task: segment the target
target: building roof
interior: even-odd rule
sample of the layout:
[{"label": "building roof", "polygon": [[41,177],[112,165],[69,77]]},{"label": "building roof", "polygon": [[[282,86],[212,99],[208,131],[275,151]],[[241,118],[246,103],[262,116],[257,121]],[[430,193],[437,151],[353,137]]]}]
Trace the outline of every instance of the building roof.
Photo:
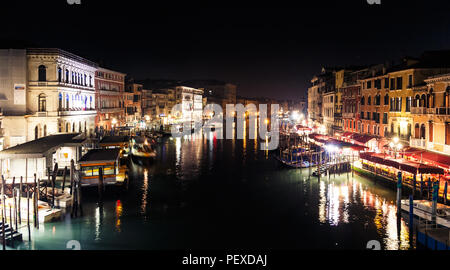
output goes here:
[{"label": "building roof", "polygon": [[52,135],[40,138],[36,140],[31,141],[9,148],[0,152],[0,158],[37,158],[44,157],[48,154],[55,151],[60,147],[64,146],[68,146],[81,145],[85,141],[85,137],[78,137],[81,133],[68,133],[66,134],[60,134]]},{"label": "building roof", "polygon": [[115,161],[119,158],[120,149],[114,148],[116,149],[93,149],[88,151],[79,161],[80,164],[85,164],[94,162]]},{"label": "building roof", "polygon": [[129,139],[128,136],[106,136],[105,135],[99,143],[100,144],[112,144],[128,142]]},{"label": "building roof", "polygon": [[69,58],[69,59],[80,62],[89,66],[96,68],[98,67],[98,64],[85,58],[63,50],[58,48],[27,48],[27,56],[28,54],[49,55],[58,55]]}]

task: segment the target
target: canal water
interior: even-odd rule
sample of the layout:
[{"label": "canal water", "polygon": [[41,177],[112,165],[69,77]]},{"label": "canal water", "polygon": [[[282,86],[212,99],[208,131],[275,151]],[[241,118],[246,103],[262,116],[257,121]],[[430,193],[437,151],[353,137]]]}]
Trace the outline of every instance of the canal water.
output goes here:
[{"label": "canal water", "polygon": [[396,219],[395,190],[357,175],[345,174],[323,178],[309,177],[309,169],[291,169],[283,167],[272,157],[273,153],[259,150],[259,142],[253,139],[235,140],[217,140],[215,132],[177,138],[167,138],[157,147],[158,157],[152,165],[144,167],[132,164],[130,170],[130,184],[127,191],[108,186],[103,204],[98,204],[96,189],[83,191],[83,216],[71,219],[67,214],[62,221],[41,225],[39,230],[33,229],[31,243],[27,242],[28,237],[24,229],[24,242],[18,249],[65,249],[69,240],[79,241],[81,249],[230,249],[235,248],[256,249],[364,249],[370,240],[379,240],[382,249],[409,249],[415,247],[404,220]]}]

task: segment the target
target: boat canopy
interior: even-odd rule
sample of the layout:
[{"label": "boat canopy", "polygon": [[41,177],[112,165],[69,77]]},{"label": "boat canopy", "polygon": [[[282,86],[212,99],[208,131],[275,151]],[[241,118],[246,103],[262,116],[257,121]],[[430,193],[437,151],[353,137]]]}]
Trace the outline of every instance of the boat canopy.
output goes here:
[{"label": "boat canopy", "polygon": [[80,159],[78,163],[81,164],[104,163],[116,162],[119,159],[120,149],[114,148],[112,149],[94,149],[90,150]]}]

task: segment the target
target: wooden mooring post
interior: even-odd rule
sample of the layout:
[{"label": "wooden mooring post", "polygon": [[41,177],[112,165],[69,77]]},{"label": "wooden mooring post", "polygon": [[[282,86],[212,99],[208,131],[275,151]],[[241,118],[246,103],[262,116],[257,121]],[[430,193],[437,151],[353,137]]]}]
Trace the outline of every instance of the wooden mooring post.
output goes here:
[{"label": "wooden mooring post", "polygon": [[[103,198],[103,191],[104,187],[103,178],[103,168],[101,167],[99,167],[98,184],[98,190],[99,200],[102,200]],[[292,160],[292,153],[291,155],[291,162]]]},{"label": "wooden mooring post", "polygon": [[19,224],[21,224],[21,201],[23,189],[23,178],[21,175],[20,179],[19,190],[19,195],[18,193],[19,198],[18,205],[18,210],[19,210],[18,212]]},{"label": "wooden mooring post", "polygon": [[63,195],[64,193],[66,179],[67,167],[67,166],[64,167],[63,176],[62,189]]},{"label": "wooden mooring post", "polygon": [[5,191],[5,180],[3,175],[2,174],[2,179],[1,194],[2,212],[2,240],[3,250],[6,250],[6,238],[5,233],[6,215],[6,210]]},{"label": "wooden mooring post", "polygon": [[27,192],[26,190],[27,196],[27,221],[28,235],[29,241],[31,241],[31,237],[30,220],[30,191],[28,185],[27,187]]},{"label": "wooden mooring post", "polygon": [[74,194],[73,193],[74,177],[74,161],[72,158],[70,165],[70,195]]},{"label": "wooden mooring post", "polygon": [[56,183],[56,179],[58,167],[58,165],[59,164],[55,163],[51,181],[52,185],[52,207],[55,207],[55,195]]},{"label": "wooden mooring post", "polygon": [[[15,228],[17,232],[18,230],[18,215],[17,204],[17,200],[15,184],[15,176],[13,179],[12,191],[14,207],[14,216]],[[20,197],[19,198],[20,200]]]}]

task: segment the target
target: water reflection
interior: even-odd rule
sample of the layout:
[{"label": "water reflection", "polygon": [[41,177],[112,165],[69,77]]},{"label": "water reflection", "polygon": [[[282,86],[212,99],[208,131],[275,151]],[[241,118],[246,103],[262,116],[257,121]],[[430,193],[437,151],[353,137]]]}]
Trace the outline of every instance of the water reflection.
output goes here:
[{"label": "water reflection", "polygon": [[115,211],[116,217],[115,228],[117,232],[121,232],[121,220],[123,209],[122,204],[120,200],[117,200],[115,206]]},{"label": "water reflection", "polygon": [[389,250],[404,249],[410,249],[409,229],[404,220],[398,218],[396,205],[391,201],[385,199],[374,193],[375,192],[355,179],[348,181],[338,178],[338,180],[328,181],[322,180],[319,185],[319,201],[318,205],[319,213],[319,222],[337,227],[340,224],[345,224],[350,222],[350,217],[354,217],[352,221],[358,221],[358,218],[362,215],[361,211],[353,212],[352,206],[362,204],[364,208],[375,213],[373,221],[378,234],[383,240],[384,248]]},{"label": "water reflection", "polygon": [[140,212],[144,217],[146,216],[148,199],[149,186],[148,173],[148,169],[144,169],[143,175],[142,192],[141,205]]}]

